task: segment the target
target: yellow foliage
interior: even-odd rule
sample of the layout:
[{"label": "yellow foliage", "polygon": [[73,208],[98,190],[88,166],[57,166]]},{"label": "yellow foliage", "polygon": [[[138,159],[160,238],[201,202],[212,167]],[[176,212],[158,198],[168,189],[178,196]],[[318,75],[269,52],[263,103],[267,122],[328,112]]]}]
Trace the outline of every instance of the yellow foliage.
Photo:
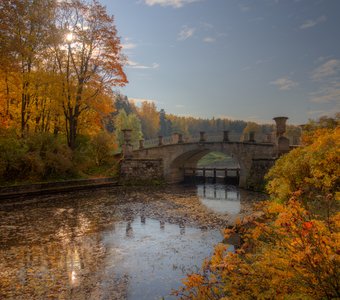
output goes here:
[{"label": "yellow foliage", "polygon": [[327,222],[311,218],[310,213],[302,207],[298,200],[293,198],[286,204],[268,203],[268,208],[263,216],[256,222],[257,226],[251,227],[247,232],[243,245],[233,253],[227,251],[226,245],[217,245],[214,253],[202,270],[204,275],[192,274],[184,282],[185,286],[178,292],[182,299],[287,299],[317,299],[339,297],[340,269],[340,212],[333,216]]},{"label": "yellow foliage", "polygon": [[[236,233],[241,235],[242,245],[233,252],[228,252],[228,246],[221,244],[217,245],[211,258],[203,265],[201,274],[192,274],[184,282],[184,286],[176,292],[180,299],[307,299],[340,299],[340,213],[338,207],[340,170],[339,166],[340,158],[339,154],[340,132],[339,127],[332,130],[326,129],[318,129],[309,134],[310,139],[307,146],[292,151],[278,160],[268,175],[269,180],[268,189],[274,201],[263,202],[258,207],[263,212],[255,218],[248,218],[245,224],[237,224],[234,229],[225,229],[225,238]],[[309,203],[321,204],[318,206]]]},{"label": "yellow foliage", "polygon": [[267,175],[269,182],[267,186],[268,192],[276,199],[282,201],[287,201],[295,192],[299,191],[301,198],[305,201],[317,200],[319,196],[326,200],[330,197],[333,201],[335,198],[335,193],[339,187],[340,169],[340,126],[333,130],[325,129],[318,129],[313,134],[313,142],[306,146],[294,150],[279,159]]}]

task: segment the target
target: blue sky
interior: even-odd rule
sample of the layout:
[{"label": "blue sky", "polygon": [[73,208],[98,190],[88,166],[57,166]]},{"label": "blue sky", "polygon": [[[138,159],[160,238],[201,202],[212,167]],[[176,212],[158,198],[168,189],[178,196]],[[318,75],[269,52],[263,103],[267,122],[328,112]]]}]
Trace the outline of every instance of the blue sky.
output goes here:
[{"label": "blue sky", "polygon": [[282,115],[289,116],[289,123],[300,124],[324,114],[330,115],[340,110],[340,0],[161,0],[100,0],[115,17],[115,23],[129,63],[125,68],[130,84],[120,90],[130,98],[154,100],[158,108],[163,108],[169,113],[199,117],[225,117],[260,122],[272,122],[272,117]]}]

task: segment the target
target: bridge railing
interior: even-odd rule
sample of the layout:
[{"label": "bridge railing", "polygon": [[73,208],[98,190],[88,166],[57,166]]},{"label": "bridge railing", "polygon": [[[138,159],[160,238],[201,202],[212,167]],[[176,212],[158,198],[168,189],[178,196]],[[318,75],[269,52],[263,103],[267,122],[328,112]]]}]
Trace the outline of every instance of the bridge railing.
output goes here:
[{"label": "bridge railing", "polygon": [[[132,144],[134,150],[145,148],[149,148],[180,143],[187,143],[210,142],[221,142],[225,140],[225,136],[223,132],[214,132],[212,133],[202,133],[198,135],[188,136],[182,136],[181,139],[175,135],[165,137],[161,137],[145,140],[141,142],[136,142]],[[228,141],[233,142],[247,141],[248,137],[236,132],[228,132]],[[256,142],[271,142],[267,135],[262,134],[255,136]]]}]

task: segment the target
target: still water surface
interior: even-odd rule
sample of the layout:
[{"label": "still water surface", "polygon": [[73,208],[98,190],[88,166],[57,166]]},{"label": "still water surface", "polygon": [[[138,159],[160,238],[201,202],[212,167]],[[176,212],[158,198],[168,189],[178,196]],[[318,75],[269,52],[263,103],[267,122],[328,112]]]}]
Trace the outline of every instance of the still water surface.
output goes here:
[{"label": "still water surface", "polygon": [[200,185],[196,187],[182,187],[146,190],[110,189],[42,197],[21,203],[0,203],[0,299],[143,299],[171,299],[170,292],[181,285],[181,279],[190,272],[197,271],[204,259],[211,254],[214,244],[222,241],[221,229],[247,207],[249,200],[244,198],[255,196],[246,194],[231,186],[217,185]]}]

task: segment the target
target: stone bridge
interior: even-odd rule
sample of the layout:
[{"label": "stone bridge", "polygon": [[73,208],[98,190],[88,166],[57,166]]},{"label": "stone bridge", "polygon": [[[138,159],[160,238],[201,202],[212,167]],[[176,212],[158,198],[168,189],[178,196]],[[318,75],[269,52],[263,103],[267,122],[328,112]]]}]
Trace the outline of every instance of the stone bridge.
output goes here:
[{"label": "stone bridge", "polygon": [[[185,141],[179,133],[173,144],[164,144],[162,137],[159,136],[158,145],[146,149],[142,140],[136,151],[130,143],[130,130],[125,130],[124,134],[125,140],[123,147],[123,152],[124,158],[121,164],[121,174],[123,178],[130,179],[163,179],[169,183],[177,183],[183,181],[185,168],[195,168],[199,160],[207,154],[214,151],[223,153],[233,158],[240,168],[240,187],[246,187],[250,176],[254,176],[254,164],[263,166],[263,162],[273,162],[279,155],[289,151],[289,140],[284,136],[286,117],[275,118],[277,125],[277,137],[273,143],[269,139],[265,142],[256,142],[254,133],[250,132],[248,141],[231,141],[229,135],[229,131],[224,131],[223,136],[221,134],[220,140],[216,139],[211,139],[203,132],[200,133],[200,138],[196,141]],[[273,163],[264,163],[270,167]]]}]

